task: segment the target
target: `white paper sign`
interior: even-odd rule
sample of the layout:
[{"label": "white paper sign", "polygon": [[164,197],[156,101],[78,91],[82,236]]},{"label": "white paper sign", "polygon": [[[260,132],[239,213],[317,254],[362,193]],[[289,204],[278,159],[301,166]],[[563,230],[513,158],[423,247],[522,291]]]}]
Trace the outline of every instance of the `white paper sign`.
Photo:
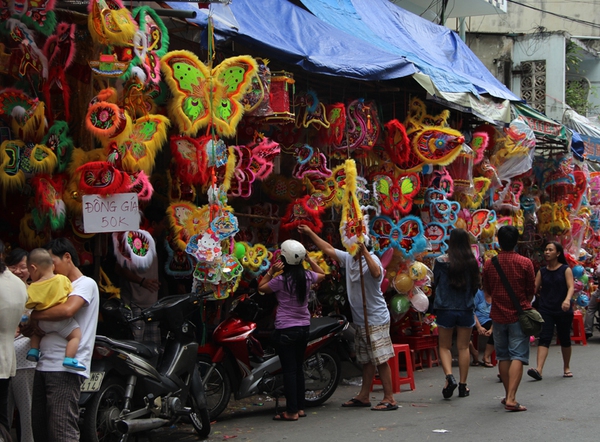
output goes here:
[{"label": "white paper sign", "polygon": [[83,203],[83,217],[84,233],[120,232],[139,229],[140,223],[140,217],[137,193],[125,193],[123,194],[117,194],[105,197],[98,195],[84,195],[82,199]]}]

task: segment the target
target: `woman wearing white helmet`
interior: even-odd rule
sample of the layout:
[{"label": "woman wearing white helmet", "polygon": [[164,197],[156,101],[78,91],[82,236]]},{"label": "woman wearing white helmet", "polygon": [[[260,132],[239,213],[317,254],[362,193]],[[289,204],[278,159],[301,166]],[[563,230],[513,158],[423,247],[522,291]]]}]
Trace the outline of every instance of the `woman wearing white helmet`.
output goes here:
[{"label": "woman wearing white helmet", "polygon": [[[278,346],[278,351],[282,366],[284,381],[284,392],[286,399],[286,411],[276,415],[273,420],[288,421],[296,421],[300,417],[307,416],[304,412],[304,402],[305,386],[303,369],[304,353],[308,340],[308,334],[310,322],[310,313],[308,309],[308,295],[311,285],[321,282],[325,276],[324,271],[306,254],[306,250],[302,244],[294,240],[287,240],[282,243],[280,258],[266,274],[261,281],[258,288],[261,293],[275,293],[278,303],[275,322],[275,333],[274,338]],[[305,270],[302,263],[306,259],[312,270]],[[284,272],[274,278],[274,274],[282,270]]]}]

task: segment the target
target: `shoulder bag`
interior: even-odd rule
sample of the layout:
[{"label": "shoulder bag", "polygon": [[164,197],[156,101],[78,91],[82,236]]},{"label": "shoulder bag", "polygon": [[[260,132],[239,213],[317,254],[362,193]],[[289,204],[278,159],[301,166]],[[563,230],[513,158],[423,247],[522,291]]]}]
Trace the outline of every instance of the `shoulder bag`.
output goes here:
[{"label": "shoulder bag", "polygon": [[538,337],[542,329],[544,321],[541,315],[537,310],[533,308],[529,310],[523,310],[507,278],[500,265],[497,257],[493,257],[492,261],[502,282],[514,305],[517,311],[518,316],[518,320],[524,333],[528,336]]}]

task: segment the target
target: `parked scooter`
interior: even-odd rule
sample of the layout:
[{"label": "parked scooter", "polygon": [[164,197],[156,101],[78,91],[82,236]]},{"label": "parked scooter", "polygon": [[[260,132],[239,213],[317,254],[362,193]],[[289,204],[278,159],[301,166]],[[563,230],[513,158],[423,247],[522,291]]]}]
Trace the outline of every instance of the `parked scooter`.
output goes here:
[{"label": "parked scooter", "polygon": [[[232,391],[236,400],[261,393],[267,394],[277,398],[283,395],[283,378],[279,356],[271,349],[263,350],[262,344],[253,334],[256,328],[256,320],[261,310],[251,296],[243,295],[233,302],[229,317],[216,327],[212,335],[212,342],[199,348],[198,363],[203,378],[211,419],[216,418],[227,407]],[[344,316],[338,315],[311,319],[309,340],[305,353],[304,369],[306,389],[305,401],[307,406],[317,406],[328,400],[337,388],[341,375],[341,366],[339,352],[343,349],[340,345],[341,334],[348,326],[348,321]]]},{"label": "parked scooter", "polygon": [[[198,344],[195,340],[195,327],[189,319],[190,314],[200,306],[202,299],[208,295],[185,294],[165,297],[150,307],[143,310],[141,316],[125,318],[127,323],[143,320],[147,322],[160,321],[161,328],[167,332],[166,342],[162,351],[157,344],[115,339],[97,334],[91,369],[91,376],[82,384],[80,404],[82,410],[81,439],[88,442],[109,441],[125,442],[130,434],[137,433],[171,425],[181,418],[188,418],[199,437],[207,437],[210,432],[210,422],[206,399],[201,377],[196,364]],[[114,308],[124,315],[129,311],[116,304]]]}]

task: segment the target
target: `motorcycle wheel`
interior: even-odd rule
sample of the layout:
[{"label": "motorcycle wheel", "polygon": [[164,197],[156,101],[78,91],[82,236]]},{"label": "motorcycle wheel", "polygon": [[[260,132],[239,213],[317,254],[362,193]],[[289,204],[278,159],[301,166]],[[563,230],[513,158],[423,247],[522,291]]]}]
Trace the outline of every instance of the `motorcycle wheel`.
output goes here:
[{"label": "motorcycle wheel", "polygon": [[208,355],[198,355],[197,362],[203,382],[206,395],[209,415],[210,419],[214,419],[224,411],[228,404],[231,394],[231,382],[224,368],[221,364],[217,363],[212,372],[209,378],[205,377],[212,365],[212,361]]},{"label": "motorcycle wheel", "polygon": [[200,408],[196,402],[195,398],[193,394],[188,397],[191,401],[192,407],[192,411],[189,416],[189,420],[200,438],[206,438],[210,434],[211,428],[211,422],[208,408]]},{"label": "motorcycle wheel", "polygon": [[313,355],[304,362],[305,388],[305,404],[310,407],[321,405],[330,398],[335,391],[339,382],[341,375],[341,364],[339,358],[336,353],[328,349]]},{"label": "motorcycle wheel", "polygon": [[123,408],[125,393],[125,387],[122,381],[117,378],[108,378],[103,383],[100,389],[94,396],[85,410],[81,432],[81,440],[85,442],[116,442],[121,440],[123,434],[117,430],[113,422],[119,415]]}]

